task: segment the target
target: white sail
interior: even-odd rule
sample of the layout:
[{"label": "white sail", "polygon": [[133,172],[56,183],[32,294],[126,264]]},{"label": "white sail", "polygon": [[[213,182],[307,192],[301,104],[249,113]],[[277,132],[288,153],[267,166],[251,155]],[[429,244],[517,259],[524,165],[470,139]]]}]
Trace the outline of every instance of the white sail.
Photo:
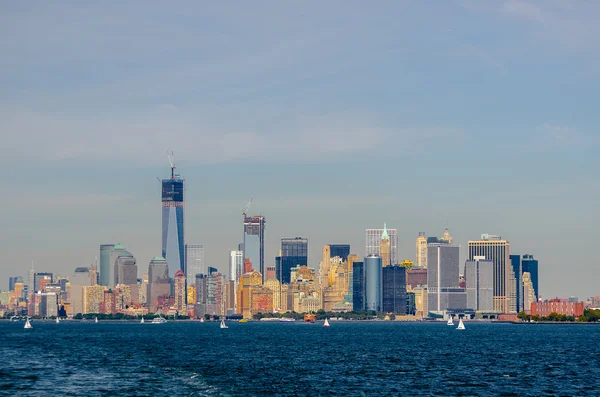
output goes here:
[{"label": "white sail", "polygon": [[144,318],[142,315],[141,322],[142,323],[144,323]]},{"label": "white sail", "polygon": [[451,326],[454,325],[453,320],[452,316],[451,318],[450,316],[447,323],[447,325]]},{"label": "white sail", "polygon": [[225,324],[224,319],[222,319],[220,324],[220,328],[227,328],[229,327]]},{"label": "white sail", "polygon": [[95,323],[98,323],[98,319],[96,316],[95,321]]},{"label": "white sail", "polygon": [[464,324],[462,320],[462,317],[459,322],[459,324],[457,328],[459,330],[464,330],[465,328]]},{"label": "white sail", "polygon": [[29,329],[33,328],[29,320],[29,317],[28,319],[27,317],[26,322],[24,326],[25,329]]},{"label": "white sail", "polygon": [[57,316],[55,321],[57,324],[61,322],[60,321],[58,317]]},{"label": "white sail", "polygon": [[323,326],[326,327],[330,327],[330,325],[327,318],[326,318],[324,323]]}]

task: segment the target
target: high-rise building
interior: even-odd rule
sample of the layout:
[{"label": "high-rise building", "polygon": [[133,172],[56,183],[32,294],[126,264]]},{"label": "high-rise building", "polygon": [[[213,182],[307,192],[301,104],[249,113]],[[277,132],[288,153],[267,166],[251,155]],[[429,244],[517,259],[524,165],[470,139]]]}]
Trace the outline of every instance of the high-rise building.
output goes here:
[{"label": "high-rise building", "polygon": [[179,270],[174,274],[174,287],[175,309],[181,314],[185,314],[187,306],[186,299],[186,277],[183,271]]},{"label": "high-rise building", "polygon": [[482,257],[474,257],[474,260],[466,260],[465,265],[466,293],[467,293],[467,307],[474,310],[488,312],[493,311],[494,296],[493,295],[493,262]]},{"label": "high-rise building", "polygon": [[[535,296],[536,300],[540,298],[540,293],[538,279],[538,260],[534,259],[534,255],[525,254],[527,255],[523,255],[522,262],[522,272],[524,273],[526,272],[530,274],[530,280],[532,284],[533,292]],[[525,307],[525,309],[529,309],[529,307]]]},{"label": "high-rise building", "polygon": [[428,310],[435,312],[442,312],[449,309],[465,309],[467,304],[465,290],[459,287],[459,246],[446,243],[441,244],[428,244],[428,251],[427,285],[428,291]]},{"label": "high-rise building", "polygon": [[283,284],[290,284],[290,272],[293,267],[300,266],[307,266],[308,262],[308,239],[300,237],[296,237],[294,238],[285,238],[281,239],[281,253],[280,260],[276,269],[276,278]]},{"label": "high-rise building", "polygon": [[427,286],[427,268],[414,267],[407,271],[407,288],[411,290],[419,286]]},{"label": "high-rise building", "polygon": [[168,266],[171,279],[177,270],[181,270],[185,272],[184,233],[184,194],[185,190],[184,185],[184,180],[179,175],[174,173],[175,166],[172,162],[171,167],[171,178],[162,180],[162,257],[166,259]]},{"label": "high-rise building", "polygon": [[248,259],[252,264],[254,269],[258,270],[263,275],[265,274],[264,261],[265,255],[264,242],[264,238],[266,220],[264,216],[244,216],[244,241],[243,243],[244,259]]},{"label": "high-rise building", "polygon": [[486,234],[482,234],[480,240],[473,240],[468,242],[468,260],[474,260],[475,257],[484,257],[490,260],[494,263],[494,311],[505,313],[509,312],[508,298],[509,290],[509,282],[511,278],[512,268],[508,263],[510,259],[510,243],[499,236]]},{"label": "high-rise building", "polygon": [[453,242],[453,240],[449,232],[448,228],[445,228],[443,235],[440,239],[441,242],[443,243],[452,244]]},{"label": "high-rise building", "polygon": [[[203,274],[199,274],[195,276],[196,299],[197,299],[196,304],[202,305],[206,305],[207,293],[207,276]],[[205,312],[204,307],[202,307],[202,311]]]},{"label": "high-rise building", "polygon": [[239,250],[231,250],[229,258],[229,280],[234,281],[237,285],[239,278],[244,272],[244,262],[243,251]]},{"label": "high-rise building", "polygon": [[361,311],[365,310],[365,291],[364,268],[364,262],[353,261],[352,295],[353,307],[353,311]]},{"label": "high-rise building", "polygon": [[42,272],[38,272],[34,274],[34,292],[37,292],[42,290],[43,289],[43,285],[47,283],[52,283],[53,278],[53,274],[51,273]]},{"label": "high-rise building", "polygon": [[138,297],[139,299],[137,276],[138,271],[136,261],[133,255],[127,251],[122,251],[115,261],[114,268],[115,266],[114,275],[114,285],[126,285],[128,286],[134,303],[139,303]]},{"label": "high-rise building", "polygon": [[510,255],[510,267],[508,287],[508,311],[511,313],[517,313],[523,310],[522,294],[523,294],[522,276],[521,255]]},{"label": "high-rise building", "polygon": [[106,286],[96,285],[90,286],[83,286],[83,310],[82,314],[93,313],[101,313],[101,308],[103,304],[104,300],[104,291],[108,289]]},{"label": "high-rise building", "polygon": [[23,280],[21,276],[16,276],[14,277],[9,277],[9,291],[14,291],[14,287],[16,283],[21,282],[19,283],[23,283]]},{"label": "high-rise building", "polygon": [[419,232],[416,242],[416,267],[421,268],[427,268],[427,239],[424,232]]},{"label": "high-rise building", "polygon": [[330,250],[330,256],[331,258],[338,257],[342,258],[343,262],[344,260],[345,262],[350,254],[350,245],[348,244],[329,244]]},{"label": "high-rise building", "polygon": [[531,304],[537,302],[537,300],[531,279],[531,274],[528,272],[523,272],[522,276],[523,284],[523,291],[524,311],[529,314],[531,309]]},{"label": "high-rise building", "polygon": [[111,263],[111,252],[115,245],[113,244],[101,244],[100,247],[100,280],[99,284],[101,285],[110,286],[112,278],[111,275],[111,269],[114,265],[115,262]]},{"label": "high-rise building", "polygon": [[168,264],[165,258],[156,256],[150,262],[148,270],[148,284],[147,301],[149,309],[152,312],[157,310],[159,297],[166,297],[170,296],[170,288]]},{"label": "high-rise building", "polygon": [[384,222],[384,231],[382,232],[380,244],[380,255],[382,259],[382,267],[390,266],[391,262],[391,249],[390,240],[389,236],[387,232],[386,224]]},{"label": "high-rise building", "polygon": [[75,269],[74,276],[71,278],[70,282],[68,298],[69,304],[69,314],[75,315],[79,313],[84,313],[84,305],[83,300],[84,296],[82,287],[95,285],[95,280],[92,279],[93,275],[90,271],[92,269],[85,267],[79,267]]},{"label": "high-rise building", "polygon": [[381,309],[381,299],[382,295],[381,290],[382,266],[382,260],[380,256],[375,255],[371,255],[364,258],[365,301],[365,310],[373,310],[379,312]]},{"label": "high-rise building", "polygon": [[[381,256],[380,248],[381,250],[381,239],[384,229],[366,229],[366,244],[365,255],[367,256],[374,255]],[[390,262],[394,264],[398,264],[398,238],[397,229],[387,229],[387,233],[390,241]]]},{"label": "high-rise building", "polygon": [[185,244],[185,268],[184,273],[186,276],[187,285],[194,285],[195,279],[196,274],[205,274],[206,272],[204,262],[204,250],[203,245],[197,244]]},{"label": "high-rise building", "polygon": [[407,314],[407,309],[406,276],[406,271],[404,267],[396,265],[391,266],[385,266],[382,270],[382,311],[388,313],[394,313]]}]

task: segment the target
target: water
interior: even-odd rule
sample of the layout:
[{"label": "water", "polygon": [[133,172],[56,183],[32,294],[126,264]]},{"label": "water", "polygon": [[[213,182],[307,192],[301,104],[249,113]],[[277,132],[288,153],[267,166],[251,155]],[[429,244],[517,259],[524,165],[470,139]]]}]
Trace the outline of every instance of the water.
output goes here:
[{"label": "water", "polygon": [[262,395],[299,396],[447,395],[470,396],[573,396],[600,395],[599,343],[600,326],[484,324],[467,323],[465,332],[443,324],[409,323],[333,323],[330,328],[305,323],[229,323],[229,329],[219,329],[219,323],[171,322],[160,325],[118,322],[63,322],[59,324],[33,321],[34,330],[23,330],[23,324],[3,321],[0,325],[0,395],[35,396],[41,395],[196,396],[255,396]]}]

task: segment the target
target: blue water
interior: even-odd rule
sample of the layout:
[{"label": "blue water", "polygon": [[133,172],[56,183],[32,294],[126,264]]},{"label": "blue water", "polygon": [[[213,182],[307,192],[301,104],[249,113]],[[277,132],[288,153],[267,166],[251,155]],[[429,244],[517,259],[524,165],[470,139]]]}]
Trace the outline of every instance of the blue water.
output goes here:
[{"label": "blue water", "polygon": [[468,323],[465,332],[442,324],[408,323],[333,323],[329,329],[317,324],[291,323],[229,323],[229,329],[219,329],[219,323],[171,322],[160,325],[117,322],[63,322],[59,324],[35,321],[33,330],[25,330],[22,323],[12,323],[0,321],[0,395],[39,396],[47,395],[176,396],[256,396],[260,395],[301,396],[449,395],[468,396],[573,396],[600,395],[600,326],[484,324]]}]

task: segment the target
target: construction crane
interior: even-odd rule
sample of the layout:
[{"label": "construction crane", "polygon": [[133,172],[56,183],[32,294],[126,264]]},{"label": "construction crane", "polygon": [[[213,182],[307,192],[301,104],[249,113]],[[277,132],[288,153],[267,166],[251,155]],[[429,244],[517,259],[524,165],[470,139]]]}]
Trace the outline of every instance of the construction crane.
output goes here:
[{"label": "construction crane", "polygon": [[249,209],[254,198],[255,197],[251,197],[245,207],[242,213],[244,216],[245,217]]},{"label": "construction crane", "polygon": [[170,151],[169,153],[168,149],[166,152],[167,154],[171,169],[171,179],[174,179],[175,173],[174,175],[174,171],[176,167],[174,161],[174,155],[173,151]]}]

